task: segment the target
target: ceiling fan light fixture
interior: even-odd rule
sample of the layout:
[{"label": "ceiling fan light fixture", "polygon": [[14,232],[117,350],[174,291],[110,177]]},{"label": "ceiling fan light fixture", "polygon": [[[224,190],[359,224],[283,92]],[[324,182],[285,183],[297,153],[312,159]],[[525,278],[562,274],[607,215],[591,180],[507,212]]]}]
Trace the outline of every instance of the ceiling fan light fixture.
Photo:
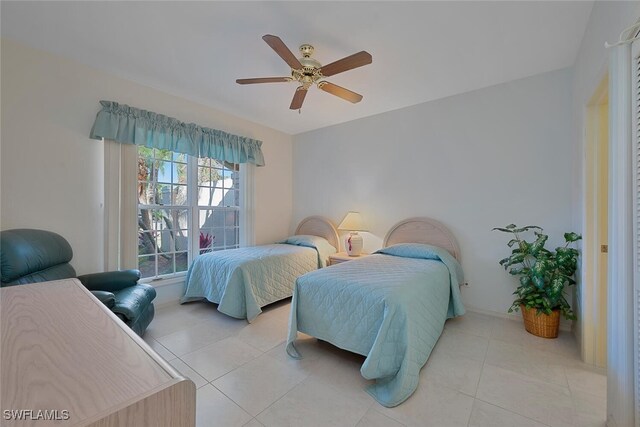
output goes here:
[{"label": "ceiling fan light fixture", "polygon": [[362,51],[331,63],[323,67],[321,63],[312,57],[315,48],[309,44],[303,44],[298,48],[303,58],[296,58],[279,37],[267,34],[262,38],[291,68],[291,77],[277,77],[242,79],[235,80],[239,84],[271,83],[297,81],[300,85],[295,92],[290,108],[300,110],[308,89],[315,83],[319,89],[353,103],[362,101],[362,95],[325,81],[319,81],[325,77],[333,75],[372,63],[372,57],[368,52]]},{"label": "ceiling fan light fixture", "polygon": [[302,58],[297,59],[303,67],[303,72],[310,74],[314,73],[317,69],[321,68],[320,62],[315,59],[311,57],[314,51],[314,47],[309,44],[304,44],[299,47],[300,54],[302,54]]},{"label": "ceiling fan light fixture", "polygon": [[314,50],[314,48],[312,45],[308,44],[305,43],[299,47],[300,52],[302,53],[303,57],[309,57],[313,54]]},{"label": "ceiling fan light fixture", "polygon": [[303,68],[304,69],[308,68],[313,69],[317,69],[321,68],[321,66],[320,62],[310,57],[304,56],[301,58],[299,58],[299,62],[302,64]]}]

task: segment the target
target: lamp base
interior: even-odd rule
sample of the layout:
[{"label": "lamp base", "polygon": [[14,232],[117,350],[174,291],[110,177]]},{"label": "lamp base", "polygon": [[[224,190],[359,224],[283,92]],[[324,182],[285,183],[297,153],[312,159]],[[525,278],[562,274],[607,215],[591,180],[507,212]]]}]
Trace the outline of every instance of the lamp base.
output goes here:
[{"label": "lamp base", "polygon": [[356,232],[351,232],[345,241],[345,248],[348,255],[354,257],[360,256],[363,246],[363,240],[361,236]]}]

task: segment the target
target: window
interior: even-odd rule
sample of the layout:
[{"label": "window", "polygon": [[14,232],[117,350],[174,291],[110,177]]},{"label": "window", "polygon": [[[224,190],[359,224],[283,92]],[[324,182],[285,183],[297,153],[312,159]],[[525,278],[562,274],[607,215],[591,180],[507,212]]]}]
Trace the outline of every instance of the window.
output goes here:
[{"label": "window", "polygon": [[143,147],[138,147],[138,172],[137,184],[138,206],[138,267],[143,278],[156,278],[184,273],[193,258],[207,252],[239,247],[240,185],[239,169],[237,165],[225,163],[212,159],[200,159],[169,151]]},{"label": "window", "polygon": [[198,159],[198,200],[199,248],[200,254],[211,251],[235,248],[239,248],[239,176],[237,166],[225,164],[213,159]]}]

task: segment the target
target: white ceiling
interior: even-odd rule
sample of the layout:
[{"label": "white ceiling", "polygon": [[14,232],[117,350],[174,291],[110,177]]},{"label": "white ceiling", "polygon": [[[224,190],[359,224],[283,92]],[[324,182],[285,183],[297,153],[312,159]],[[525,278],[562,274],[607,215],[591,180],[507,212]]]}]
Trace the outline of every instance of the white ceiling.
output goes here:
[{"label": "white ceiling", "polygon": [[[592,7],[592,1],[546,2],[220,2],[1,2],[1,35],[31,46],[62,55],[140,83],[208,105],[291,134],[295,134],[573,65]],[[265,34],[279,35],[294,53],[302,42],[315,45],[315,58],[324,64],[365,49],[373,55],[373,64],[326,79],[362,94],[365,98],[358,104],[352,104],[313,88],[308,93],[301,114],[288,108],[296,86],[292,83],[239,86],[234,82],[236,78],[288,75],[289,68],[260,38]]]}]

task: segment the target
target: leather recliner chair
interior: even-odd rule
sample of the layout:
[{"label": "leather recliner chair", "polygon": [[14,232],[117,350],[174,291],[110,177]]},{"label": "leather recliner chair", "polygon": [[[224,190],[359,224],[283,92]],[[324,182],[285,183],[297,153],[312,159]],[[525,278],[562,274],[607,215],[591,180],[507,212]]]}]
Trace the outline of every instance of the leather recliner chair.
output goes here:
[{"label": "leather recliner chair", "polygon": [[137,270],[114,271],[76,276],[75,270],[69,263],[73,256],[72,248],[62,236],[49,231],[32,229],[14,229],[0,232],[0,253],[1,287],[72,278],[76,278],[135,332],[141,336],[153,318],[154,314],[153,300],[156,296],[156,291],[152,286],[138,283],[141,273]]}]

